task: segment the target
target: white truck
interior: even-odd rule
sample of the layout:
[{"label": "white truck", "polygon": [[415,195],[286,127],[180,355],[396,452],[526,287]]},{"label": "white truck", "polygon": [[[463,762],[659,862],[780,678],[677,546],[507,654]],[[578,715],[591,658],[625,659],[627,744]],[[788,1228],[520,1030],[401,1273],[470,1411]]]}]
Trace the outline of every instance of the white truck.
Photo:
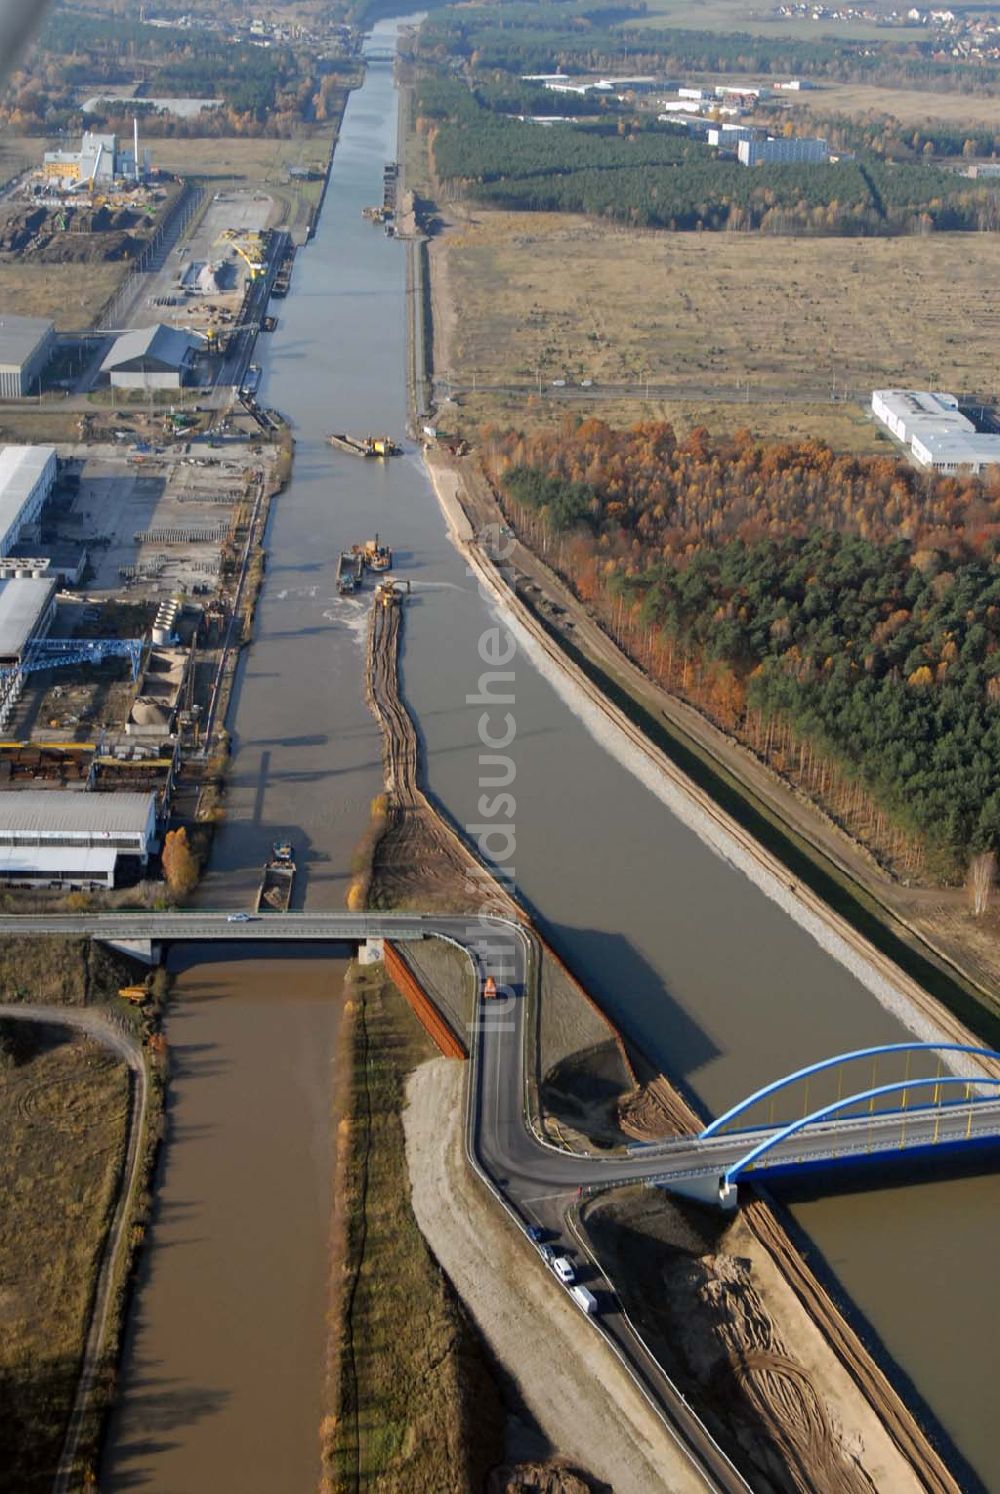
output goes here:
[{"label": "white truck", "polygon": [[580,1308],[589,1315],[596,1315],[598,1311],[598,1305],[596,1297],[588,1288],[580,1284],[570,1286],[570,1294]]}]

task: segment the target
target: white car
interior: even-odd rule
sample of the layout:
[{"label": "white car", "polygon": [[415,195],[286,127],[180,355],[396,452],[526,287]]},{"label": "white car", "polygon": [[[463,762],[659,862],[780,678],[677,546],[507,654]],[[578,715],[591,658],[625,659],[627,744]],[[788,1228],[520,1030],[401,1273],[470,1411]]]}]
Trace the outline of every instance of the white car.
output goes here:
[{"label": "white car", "polygon": [[252,915],[243,911],[227,915],[227,922],[234,923],[242,923],[254,921]]},{"label": "white car", "polygon": [[571,1285],[575,1280],[575,1272],[571,1260],[565,1256],[555,1256],[551,1264],[554,1272],[564,1285]]}]

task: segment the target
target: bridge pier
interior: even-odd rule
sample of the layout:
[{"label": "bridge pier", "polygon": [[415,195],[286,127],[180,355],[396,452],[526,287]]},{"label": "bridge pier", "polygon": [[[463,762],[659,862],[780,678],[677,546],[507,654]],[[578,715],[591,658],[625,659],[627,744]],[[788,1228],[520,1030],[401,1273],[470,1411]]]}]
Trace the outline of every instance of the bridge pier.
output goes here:
[{"label": "bridge pier", "polygon": [[709,1174],[702,1176],[672,1179],[668,1182],[658,1182],[658,1186],[671,1193],[719,1208],[725,1212],[734,1212],[738,1205],[738,1190],[736,1184],[727,1182],[724,1175]]},{"label": "bridge pier", "polygon": [[358,957],[360,966],[367,966],[382,963],[384,959],[384,940],[380,938],[368,938],[359,946]]},{"label": "bridge pier", "polygon": [[138,938],[132,939],[116,939],[107,938],[97,940],[103,942],[106,946],[137,960],[149,966],[158,966],[162,959],[162,946],[154,940]]}]

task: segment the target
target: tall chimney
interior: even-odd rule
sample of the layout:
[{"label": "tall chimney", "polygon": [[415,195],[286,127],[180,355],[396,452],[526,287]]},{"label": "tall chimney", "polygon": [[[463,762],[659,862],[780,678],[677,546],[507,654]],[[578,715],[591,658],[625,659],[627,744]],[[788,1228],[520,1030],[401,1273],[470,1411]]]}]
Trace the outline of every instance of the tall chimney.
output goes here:
[{"label": "tall chimney", "polygon": [[137,185],[140,179],[139,143],[138,120],[137,116],[133,116],[134,134],[134,179]]}]

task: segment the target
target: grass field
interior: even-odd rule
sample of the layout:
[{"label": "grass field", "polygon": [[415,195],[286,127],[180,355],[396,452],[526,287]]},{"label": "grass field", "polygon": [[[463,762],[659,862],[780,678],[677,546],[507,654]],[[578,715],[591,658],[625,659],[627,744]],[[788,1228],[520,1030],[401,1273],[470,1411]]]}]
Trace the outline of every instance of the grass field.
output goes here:
[{"label": "grass field", "polygon": [[0,264],[0,309],[20,315],[51,317],[59,330],[79,330],[88,328],[122,279],[128,267],[125,262],[89,264],[35,264],[19,260]]},{"label": "grass field", "polygon": [[1000,98],[981,97],[959,93],[923,92],[916,89],[894,88],[876,85],[824,83],[794,97],[794,106],[823,114],[865,115],[871,113],[892,115],[903,123],[924,127],[933,120],[974,125],[1000,126]]},{"label": "grass field", "polygon": [[484,426],[492,424],[526,430],[556,426],[568,416],[594,416],[621,428],[646,420],[670,422],[681,437],[696,426],[705,426],[715,435],[749,427],[757,437],[787,440],[821,439],[838,450],[866,454],[889,454],[894,448],[863,410],[854,403],[813,404],[721,403],[649,399],[595,399],[586,403],[530,396],[526,399],[489,394],[465,396],[460,410],[445,405],[437,418],[438,427],[447,434],[458,434],[474,441]]},{"label": "grass field", "polygon": [[331,124],[289,139],[241,138],[167,139],[155,141],[154,156],[157,165],[177,175],[197,178],[216,186],[259,187],[279,203],[279,218],[294,230],[304,228],[312,208],[318,203],[323,181],[288,181],[288,169],[294,166],[325,172],[335,128]]},{"label": "grass field", "polygon": [[437,370],[461,386],[522,385],[526,396],[562,378],[577,384],[589,379],[613,401],[618,384],[659,385],[659,398],[706,406],[720,387],[745,391],[747,409],[788,399],[818,407],[851,390],[862,400],[874,386],[897,384],[991,392],[1000,384],[999,317],[982,296],[1000,272],[1000,239],[989,234],[865,240],[772,238],[719,234],[674,234],[614,229],[582,218],[478,212],[467,216],[432,254],[446,260],[434,273]]},{"label": "grass field", "polygon": [[36,139],[12,134],[0,129],[0,183],[5,183],[8,179],[28,166],[39,162],[43,146],[42,142]]},{"label": "grass field", "polygon": [[343,1204],[348,1224],[339,1329],[337,1411],[326,1423],[324,1439],[324,1488],[334,1494],[360,1490],[425,1490],[448,1494],[482,1486],[486,1472],[502,1453],[502,1413],[474,1331],[426,1245],[412,1213],[401,1115],[406,1074],[435,1051],[399,993],[376,972],[360,975],[354,987],[353,1094],[342,1143],[348,1148]]},{"label": "grass field", "polygon": [[128,1096],[126,1068],[104,1049],[57,1028],[38,1028],[0,1023],[5,1042],[0,1061],[0,1260],[0,1485],[23,1494],[50,1489],[75,1388],[92,1290],[125,1142]]},{"label": "grass field", "polygon": [[641,23],[645,27],[677,27],[722,32],[741,32],[773,38],[790,37],[800,40],[815,41],[818,37],[830,35],[839,40],[905,40],[908,33],[900,28],[879,27],[863,20],[815,23],[809,18],[769,16],[770,5],[755,4],[752,0],[671,0],[648,0],[648,14]]}]

